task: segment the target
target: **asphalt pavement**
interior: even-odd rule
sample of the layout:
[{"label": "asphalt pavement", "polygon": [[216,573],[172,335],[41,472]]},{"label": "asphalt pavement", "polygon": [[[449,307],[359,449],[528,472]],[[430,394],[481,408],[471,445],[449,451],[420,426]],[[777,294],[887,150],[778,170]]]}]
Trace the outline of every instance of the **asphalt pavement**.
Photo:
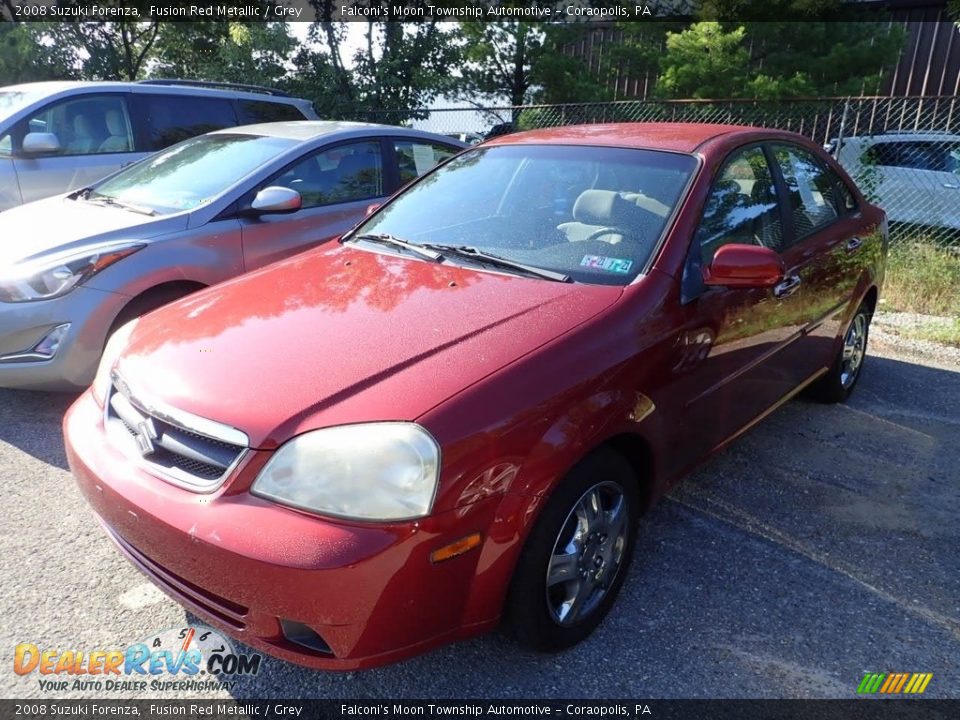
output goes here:
[{"label": "asphalt pavement", "polygon": [[[611,615],[587,642],[558,656],[526,653],[498,634],[454,645],[388,668],[342,674],[320,673],[266,657],[258,676],[239,680],[229,691],[147,693],[156,697],[315,698],[617,698],[851,698],[866,672],[933,672],[924,697],[960,697],[960,368],[923,362],[883,349],[872,351],[855,394],[847,406],[825,406],[800,400],[789,403],[677,486],[645,519],[629,578]],[[24,642],[62,650],[114,649],[195,619],[156,589],[115,551],[87,508],[66,469],[59,422],[73,397],[0,390],[0,487],[8,495],[0,519],[0,695],[7,698],[143,697],[135,692],[41,691],[36,672],[20,677],[13,672],[14,646]]]}]

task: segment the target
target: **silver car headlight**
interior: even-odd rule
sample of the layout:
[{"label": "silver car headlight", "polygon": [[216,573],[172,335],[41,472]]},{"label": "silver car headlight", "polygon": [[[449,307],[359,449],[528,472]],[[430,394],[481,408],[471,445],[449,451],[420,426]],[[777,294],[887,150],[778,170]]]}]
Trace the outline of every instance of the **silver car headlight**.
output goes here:
[{"label": "silver car headlight", "polygon": [[143,248],[145,244],[124,242],[106,244],[44,256],[9,266],[0,270],[0,302],[16,303],[51,299],[64,295],[81,283],[123,258]]},{"label": "silver car headlight", "polygon": [[419,425],[402,422],[385,422],[334,427],[310,432],[290,440],[276,452],[259,474],[251,489],[252,494],[283,504],[320,514],[360,520],[407,520],[426,516],[431,510],[437,487],[440,464],[440,449],[433,437]]}]

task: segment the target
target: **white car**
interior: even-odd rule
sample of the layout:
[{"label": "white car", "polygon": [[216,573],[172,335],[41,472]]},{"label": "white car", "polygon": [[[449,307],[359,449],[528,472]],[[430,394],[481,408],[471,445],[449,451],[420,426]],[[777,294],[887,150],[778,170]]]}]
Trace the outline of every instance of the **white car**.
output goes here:
[{"label": "white car", "polygon": [[960,230],[960,135],[931,132],[919,133],[895,133],[843,138],[837,155],[837,139],[832,140],[825,148],[833,154],[866,194],[885,210],[890,221]]}]

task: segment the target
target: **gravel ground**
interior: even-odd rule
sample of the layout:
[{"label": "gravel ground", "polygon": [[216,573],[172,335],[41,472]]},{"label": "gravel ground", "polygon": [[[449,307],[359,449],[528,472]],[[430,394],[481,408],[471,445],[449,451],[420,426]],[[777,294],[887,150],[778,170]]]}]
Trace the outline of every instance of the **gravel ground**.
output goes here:
[{"label": "gravel ground", "polygon": [[[933,672],[925,697],[960,698],[960,442],[960,373],[951,359],[908,355],[882,342],[875,344],[856,393],[846,407],[792,401],[682,483],[647,517],[627,584],[611,616],[586,643],[561,655],[543,656],[525,653],[497,634],[442,649],[410,661],[374,671],[343,674],[316,673],[267,657],[259,675],[203,697],[265,698],[548,697],[610,698],[853,697],[864,672]],[[114,551],[81,499],[66,469],[58,425],[70,397],[0,391],[0,483],[13,495],[0,521],[0,566],[4,580],[0,594],[0,648],[7,664],[20,641],[63,650],[119,648],[160,630],[182,625],[194,619],[154,588]],[[40,692],[37,674],[19,677],[9,663],[0,674],[0,693],[7,698],[104,696],[104,692]],[[137,697],[119,691],[109,697]]]},{"label": "gravel ground", "polygon": [[872,342],[900,353],[928,359],[941,363],[960,368],[960,348],[921,339],[906,337],[901,334],[902,330],[915,329],[921,327],[948,327],[953,323],[954,318],[902,312],[877,312],[873,318],[870,330]]}]

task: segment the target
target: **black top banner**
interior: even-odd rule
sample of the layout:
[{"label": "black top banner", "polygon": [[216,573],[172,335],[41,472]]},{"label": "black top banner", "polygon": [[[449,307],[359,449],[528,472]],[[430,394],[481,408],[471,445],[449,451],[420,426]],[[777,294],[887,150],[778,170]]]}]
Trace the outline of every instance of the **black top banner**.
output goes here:
[{"label": "black top banner", "polygon": [[557,2],[546,0],[228,0],[220,2],[113,0],[0,0],[0,20],[17,22],[73,21],[78,22],[129,21],[198,21],[215,20],[249,22],[268,21],[303,22],[344,22],[493,21],[516,20],[560,23],[646,21],[700,18],[726,20],[847,20],[865,17],[863,11],[910,6],[936,7],[944,4],[944,0],[870,0],[837,4],[804,2],[800,0],[639,0],[569,0]]}]

